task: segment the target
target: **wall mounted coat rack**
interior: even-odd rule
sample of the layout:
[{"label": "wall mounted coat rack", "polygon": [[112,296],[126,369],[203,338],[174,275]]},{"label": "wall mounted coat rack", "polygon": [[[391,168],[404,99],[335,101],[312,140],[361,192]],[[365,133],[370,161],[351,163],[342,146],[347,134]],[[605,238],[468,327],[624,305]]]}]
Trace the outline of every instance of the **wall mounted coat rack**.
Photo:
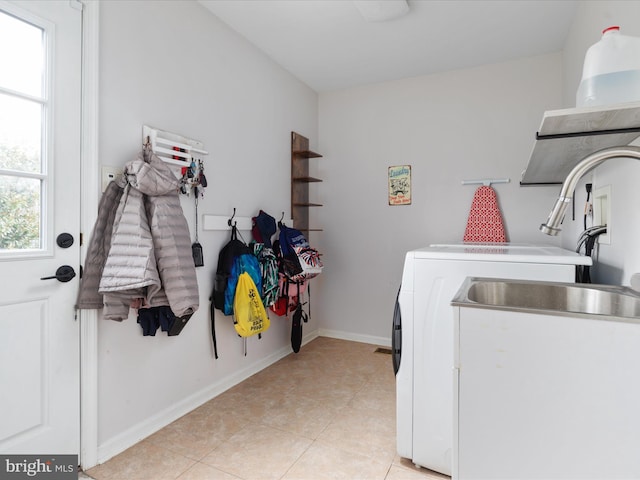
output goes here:
[{"label": "wall mounted coat rack", "polygon": [[[242,216],[234,215],[236,216],[228,215],[203,215],[203,230],[216,231],[224,231],[232,229],[230,224],[229,226],[229,220],[232,218],[236,226],[239,231],[251,231],[253,224],[251,217]],[[293,225],[293,220],[288,219],[289,225]]]},{"label": "wall mounted coat rack", "polygon": [[185,137],[181,135],[169,132],[145,125],[143,127],[143,145],[150,145],[154,153],[161,159],[170,165],[184,168],[190,166],[192,161],[208,154],[202,142]]},{"label": "wall mounted coat rack", "polygon": [[462,181],[462,185],[464,185],[481,184],[485,186],[489,186],[493,184],[502,183],[508,183],[510,182],[510,178],[497,179],[492,179],[486,178],[488,179],[463,180]]}]

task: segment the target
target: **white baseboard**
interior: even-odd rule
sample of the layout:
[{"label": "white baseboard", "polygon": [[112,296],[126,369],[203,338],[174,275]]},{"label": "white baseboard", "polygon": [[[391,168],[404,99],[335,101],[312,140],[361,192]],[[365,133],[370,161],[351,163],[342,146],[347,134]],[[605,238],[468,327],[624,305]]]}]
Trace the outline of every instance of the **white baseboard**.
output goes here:
[{"label": "white baseboard", "polygon": [[[227,390],[293,352],[288,345],[280,349],[266,357],[257,361],[245,368],[232,374],[176,403],[126,430],[98,446],[97,459],[98,464],[103,463],[168,425],[174,421],[188,413]],[[319,336],[318,329],[303,336],[303,346]]]},{"label": "white baseboard", "polygon": [[379,337],[368,335],[357,334],[350,332],[336,330],[322,329],[318,329],[318,336],[334,338],[364,343],[387,347],[391,347],[391,339],[386,337]]}]

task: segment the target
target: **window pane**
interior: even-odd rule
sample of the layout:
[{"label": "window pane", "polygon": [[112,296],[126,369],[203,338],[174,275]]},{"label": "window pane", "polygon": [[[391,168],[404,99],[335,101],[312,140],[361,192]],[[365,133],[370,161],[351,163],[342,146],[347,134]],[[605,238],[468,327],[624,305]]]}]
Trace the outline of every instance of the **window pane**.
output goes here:
[{"label": "window pane", "polygon": [[4,68],[0,68],[0,86],[30,95],[39,97],[43,97],[44,57],[43,30],[32,25],[0,11],[0,65]]},{"label": "window pane", "polygon": [[41,225],[40,216],[41,194],[41,180],[36,179],[22,178],[0,175],[0,252],[10,250],[35,249],[41,248]]},{"label": "window pane", "polygon": [[44,107],[38,103],[6,95],[0,94],[0,169],[9,169],[41,174],[42,113]]}]

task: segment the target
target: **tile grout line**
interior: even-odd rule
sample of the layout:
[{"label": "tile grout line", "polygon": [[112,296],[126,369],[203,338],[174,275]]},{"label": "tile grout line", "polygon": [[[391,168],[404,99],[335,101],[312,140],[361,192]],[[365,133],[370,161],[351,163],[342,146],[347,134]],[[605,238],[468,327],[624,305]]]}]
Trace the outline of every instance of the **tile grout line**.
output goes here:
[{"label": "tile grout line", "polygon": [[300,460],[309,449],[314,445],[316,440],[312,440],[309,445],[305,448],[289,467],[288,467],[284,473],[280,478],[280,480],[282,480],[289,472]]}]

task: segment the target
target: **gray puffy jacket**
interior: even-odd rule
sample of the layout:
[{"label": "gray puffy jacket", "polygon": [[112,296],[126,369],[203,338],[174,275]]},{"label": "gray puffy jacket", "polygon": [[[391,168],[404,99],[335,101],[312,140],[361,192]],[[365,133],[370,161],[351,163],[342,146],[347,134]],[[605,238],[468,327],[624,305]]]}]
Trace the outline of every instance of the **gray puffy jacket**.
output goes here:
[{"label": "gray puffy jacket", "polygon": [[[178,191],[179,181],[169,167],[151,152],[144,152],[124,167],[124,187],[118,196],[117,187],[112,185],[105,191],[87,255],[85,271],[78,304],[78,308],[105,308],[104,317],[113,320],[122,320],[128,317],[130,301],[143,297],[148,306],[169,306],[175,315],[179,317],[195,312],[199,305],[199,294],[188,226],[181,207]],[[117,209],[112,205],[117,198]]]}]

